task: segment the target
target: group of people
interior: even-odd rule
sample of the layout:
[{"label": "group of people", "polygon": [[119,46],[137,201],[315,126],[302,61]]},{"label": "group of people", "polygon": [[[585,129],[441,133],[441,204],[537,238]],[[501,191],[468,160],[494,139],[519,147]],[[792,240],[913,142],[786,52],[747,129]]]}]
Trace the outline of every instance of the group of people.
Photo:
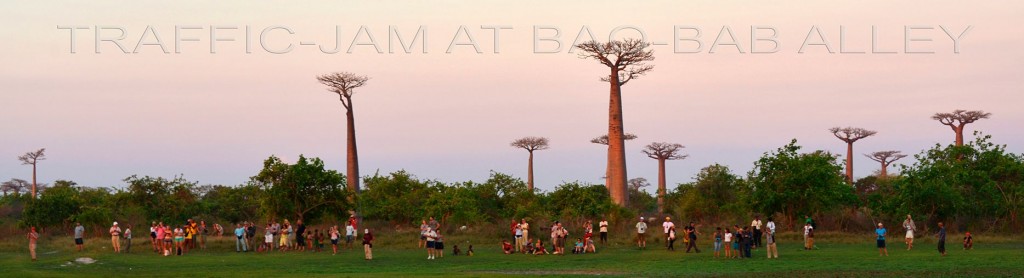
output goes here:
[{"label": "group of people", "polygon": [[[768,252],[768,258],[778,258],[778,254],[775,237],[776,226],[770,217],[766,226],[759,217],[755,217],[750,226],[742,227],[738,224],[731,227],[716,227],[712,236],[714,257],[719,258],[724,250],[725,258],[751,258],[751,249],[763,246],[767,246]],[[670,217],[665,217],[662,226],[667,250],[675,251],[674,243],[681,237],[686,248],[685,253],[696,252],[701,253],[697,243],[700,233],[696,224],[692,221],[682,229],[682,236],[678,234],[676,226]],[[647,219],[641,217],[635,226],[636,230],[636,246],[641,249],[646,249],[648,225]],[[767,245],[762,242],[761,237],[767,238]],[[763,230],[767,230],[766,234]]]}]

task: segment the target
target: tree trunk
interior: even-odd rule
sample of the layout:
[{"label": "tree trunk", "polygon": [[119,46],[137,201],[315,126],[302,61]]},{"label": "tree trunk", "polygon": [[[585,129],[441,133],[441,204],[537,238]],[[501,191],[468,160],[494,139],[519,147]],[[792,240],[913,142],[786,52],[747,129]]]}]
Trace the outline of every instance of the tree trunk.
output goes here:
[{"label": "tree trunk", "polygon": [[529,151],[528,172],[528,191],[532,193],[534,190],[534,184],[533,163],[533,151]]},{"label": "tree trunk", "polygon": [[957,126],[955,131],[956,135],[956,140],[955,142],[956,146],[962,146],[964,143],[964,138],[963,134],[964,126],[966,126],[962,124],[958,126]]},{"label": "tree trunk", "polygon": [[853,183],[853,142],[851,141],[852,142],[847,142],[848,146],[847,145],[846,168],[846,180],[848,184],[852,185]]},{"label": "tree trunk", "polygon": [[880,177],[883,178],[887,178],[887,168],[888,164],[884,162],[881,163]]},{"label": "tree trunk", "polygon": [[347,175],[346,180],[348,189],[353,193],[357,193],[360,191],[359,180],[360,179],[358,167],[358,160],[354,118],[354,107],[350,97],[346,97],[348,100],[348,105],[346,113],[347,123]]},{"label": "tree trunk", "polygon": [[665,159],[659,157],[658,162],[659,171],[658,176],[658,196],[657,200],[658,210],[659,214],[664,212],[664,196],[666,192],[666,188]]},{"label": "tree trunk", "polygon": [[624,134],[621,95],[621,86],[619,82],[618,69],[613,67],[609,76],[610,92],[608,146],[608,170],[609,174],[606,180],[606,186],[608,187],[611,198],[617,205],[626,206],[628,201],[626,189],[627,176],[624,145]]},{"label": "tree trunk", "polygon": [[36,164],[34,161],[32,165],[33,166],[32,181],[32,198],[33,200],[36,199],[37,191],[36,169]]}]

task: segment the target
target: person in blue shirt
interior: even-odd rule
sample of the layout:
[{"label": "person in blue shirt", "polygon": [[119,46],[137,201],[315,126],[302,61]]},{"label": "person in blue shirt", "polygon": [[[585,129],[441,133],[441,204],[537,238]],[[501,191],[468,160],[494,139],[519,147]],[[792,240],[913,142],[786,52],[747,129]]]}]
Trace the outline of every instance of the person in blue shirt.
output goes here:
[{"label": "person in blue shirt", "polygon": [[243,228],[241,224],[236,224],[236,228],[234,231],[236,238],[236,252],[247,252],[247,244],[245,238],[245,228]]},{"label": "person in blue shirt", "polygon": [[937,241],[937,245],[939,253],[943,256],[946,256],[945,239],[946,241],[946,230],[943,223],[939,222],[938,224],[939,230],[937,234],[936,233]]},{"label": "person in blue shirt", "polygon": [[878,223],[878,225],[875,231],[877,237],[876,242],[877,240],[877,247],[879,251],[880,256],[888,256],[888,254],[885,242],[885,238],[887,231],[884,227],[882,223]]}]

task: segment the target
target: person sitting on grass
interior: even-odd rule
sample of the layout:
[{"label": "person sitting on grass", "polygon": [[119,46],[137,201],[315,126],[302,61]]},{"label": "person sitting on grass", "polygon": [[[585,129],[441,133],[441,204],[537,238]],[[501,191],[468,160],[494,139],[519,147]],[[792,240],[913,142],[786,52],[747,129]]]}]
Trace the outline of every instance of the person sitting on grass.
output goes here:
[{"label": "person sitting on grass", "polygon": [[584,252],[596,253],[595,243],[594,242],[593,238],[592,233],[588,233],[586,237],[584,239]]},{"label": "person sitting on grass", "polygon": [[534,252],[535,246],[533,242],[531,241],[532,242],[528,242],[523,246],[522,251],[522,253],[527,254],[531,254]]},{"label": "person sitting on grass", "polygon": [[512,244],[509,243],[508,240],[502,240],[502,249],[504,254],[512,254],[514,250]]},{"label": "person sitting on grass", "polygon": [[972,250],[973,248],[973,237],[972,237],[970,232],[966,232],[963,241],[963,246],[964,250]]},{"label": "person sitting on grass", "polygon": [[469,256],[473,256],[474,254],[473,246],[471,245],[469,245],[469,247],[466,252],[466,255]]},{"label": "person sitting on grass", "polygon": [[457,256],[461,255],[461,251],[458,245],[453,245],[453,256]]},{"label": "person sitting on grass", "polygon": [[583,244],[582,239],[578,238],[577,238],[577,240],[575,244],[574,243],[574,248],[572,252],[574,254],[582,254],[583,250]]},{"label": "person sitting on grass", "polygon": [[535,255],[539,255],[550,254],[544,247],[544,246],[541,240],[539,239],[538,238],[534,247],[534,250],[533,254]]}]

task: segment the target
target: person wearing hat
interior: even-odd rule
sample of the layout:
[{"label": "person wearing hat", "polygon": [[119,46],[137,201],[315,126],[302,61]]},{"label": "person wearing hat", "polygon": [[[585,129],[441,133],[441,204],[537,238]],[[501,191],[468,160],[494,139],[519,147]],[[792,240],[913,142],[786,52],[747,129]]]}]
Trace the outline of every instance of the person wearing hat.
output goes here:
[{"label": "person wearing hat", "polygon": [[372,243],[374,239],[374,237],[372,233],[371,233],[369,229],[365,229],[364,232],[363,241],[365,260],[372,260]]},{"label": "person wearing hat", "polygon": [[666,247],[670,247],[671,245],[669,244],[670,230],[674,228],[675,228],[675,226],[670,217],[665,217],[665,219],[663,223],[663,227],[664,233],[666,240]]},{"label": "person wearing hat", "polygon": [[111,237],[113,248],[115,253],[119,253],[120,251],[120,235],[122,231],[118,225],[117,221],[113,222],[112,226],[109,230]]},{"label": "person wearing hat", "polygon": [[637,246],[640,248],[646,248],[646,240],[645,235],[647,228],[648,228],[646,223],[644,217],[640,217],[640,221],[636,224],[637,234]]},{"label": "person wearing hat", "polygon": [[877,236],[877,247],[879,251],[880,256],[888,256],[887,250],[885,242],[885,238],[887,230],[884,227],[882,223],[878,223],[875,232]]}]

